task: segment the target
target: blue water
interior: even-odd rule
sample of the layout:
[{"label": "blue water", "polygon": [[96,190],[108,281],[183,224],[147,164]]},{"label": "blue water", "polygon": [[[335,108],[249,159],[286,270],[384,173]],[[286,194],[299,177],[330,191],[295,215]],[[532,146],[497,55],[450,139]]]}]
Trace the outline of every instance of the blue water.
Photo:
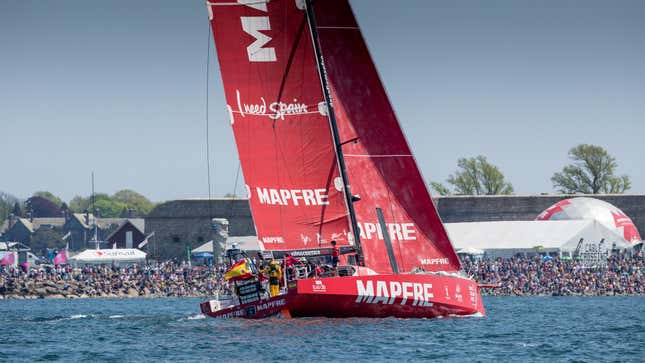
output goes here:
[{"label": "blue water", "polygon": [[87,361],[102,362],[189,361],[349,361],[492,361],[587,361],[645,362],[645,297],[490,297],[484,299],[488,314],[487,318],[456,318],[429,320],[415,319],[273,319],[258,321],[236,320],[215,320],[198,314],[198,299],[93,299],[71,300],[0,300],[0,361]]}]

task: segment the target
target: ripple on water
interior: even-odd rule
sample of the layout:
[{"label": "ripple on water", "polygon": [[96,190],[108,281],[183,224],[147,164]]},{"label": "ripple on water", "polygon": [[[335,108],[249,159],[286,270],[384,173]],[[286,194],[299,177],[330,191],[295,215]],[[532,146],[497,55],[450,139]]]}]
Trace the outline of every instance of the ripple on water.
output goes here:
[{"label": "ripple on water", "polygon": [[0,340],[0,361],[19,357],[26,361],[131,361],[142,362],[165,361],[204,361],[216,358],[223,361],[306,361],[310,360],[329,361],[377,362],[382,360],[462,361],[593,361],[597,360],[639,362],[644,355],[645,297],[587,298],[560,298],[493,297],[485,299],[488,314],[485,318],[407,319],[327,319],[323,318],[248,320],[218,320],[206,318],[200,313],[197,299],[97,299],[57,301],[2,301],[0,318],[4,328],[12,333]]}]

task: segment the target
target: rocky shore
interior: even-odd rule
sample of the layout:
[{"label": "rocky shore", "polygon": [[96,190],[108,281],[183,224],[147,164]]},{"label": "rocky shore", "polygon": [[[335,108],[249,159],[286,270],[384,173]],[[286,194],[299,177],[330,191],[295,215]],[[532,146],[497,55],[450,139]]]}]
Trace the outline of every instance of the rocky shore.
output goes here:
[{"label": "rocky shore", "polygon": [[202,297],[207,295],[202,293],[187,293],[179,294],[171,292],[167,293],[156,291],[152,291],[148,287],[138,288],[135,283],[124,282],[123,287],[113,290],[109,292],[99,291],[90,285],[72,280],[73,281],[28,281],[18,286],[7,286],[0,294],[0,299],[65,299],[88,298],[133,298],[142,297],[147,298],[170,297]]}]

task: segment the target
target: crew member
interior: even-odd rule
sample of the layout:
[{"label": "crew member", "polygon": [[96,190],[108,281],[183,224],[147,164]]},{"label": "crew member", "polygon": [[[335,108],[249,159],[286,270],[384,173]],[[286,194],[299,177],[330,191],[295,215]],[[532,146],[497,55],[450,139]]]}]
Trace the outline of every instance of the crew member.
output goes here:
[{"label": "crew member", "polygon": [[338,270],[337,269],[339,259],[339,255],[340,253],[339,249],[336,245],[336,241],[332,239],[331,243],[332,247],[331,258],[332,265],[334,269],[335,274],[337,274]]},{"label": "crew member", "polygon": [[282,274],[281,268],[275,260],[271,259],[268,266],[262,271],[269,274],[269,279],[270,293],[271,297],[277,296],[279,293],[279,288],[280,278]]}]

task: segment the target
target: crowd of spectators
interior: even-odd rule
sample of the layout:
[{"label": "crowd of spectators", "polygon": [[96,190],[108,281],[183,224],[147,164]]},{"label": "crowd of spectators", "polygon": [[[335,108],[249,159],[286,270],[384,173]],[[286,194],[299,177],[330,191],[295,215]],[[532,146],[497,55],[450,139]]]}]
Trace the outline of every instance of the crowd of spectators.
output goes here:
[{"label": "crowd of spectators", "polygon": [[484,289],[484,293],[490,295],[640,295],[645,294],[645,260],[640,253],[620,253],[609,256],[605,266],[586,266],[583,262],[571,259],[565,260],[558,258],[545,258],[541,256],[525,257],[515,257],[508,259],[499,258],[494,260],[473,258],[468,256],[462,257],[462,265],[466,273],[480,283],[498,285],[499,288]]},{"label": "crowd of spectators", "polygon": [[79,296],[84,295],[88,297],[104,296],[171,296],[175,297],[190,296],[201,296],[221,294],[230,294],[229,286],[225,282],[223,277],[226,267],[218,265],[203,266],[191,266],[185,262],[170,260],[162,262],[152,262],[148,264],[135,264],[123,266],[97,265],[92,266],[76,267],[69,265],[61,265],[57,266],[47,265],[37,266],[26,269],[22,267],[0,267],[0,295],[5,295],[16,292],[26,294],[35,292],[41,294],[38,288],[50,287],[48,294],[68,293]]},{"label": "crowd of spectators", "polygon": [[[121,266],[100,265],[83,267],[42,265],[29,268],[0,266],[0,297],[61,295],[67,297],[148,296],[159,297],[208,296],[230,294],[230,287],[223,277],[227,267],[222,265],[192,266],[185,262],[169,261]],[[479,283],[495,285],[500,287],[484,289],[483,293],[490,295],[645,295],[645,260],[639,253],[610,255],[605,266],[597,267],[588,267],[576,260],[563,260],[559,258],[544,258],[540,256],[490,259],[467,256],[462,257],[462,265],[465,272]]]}]

